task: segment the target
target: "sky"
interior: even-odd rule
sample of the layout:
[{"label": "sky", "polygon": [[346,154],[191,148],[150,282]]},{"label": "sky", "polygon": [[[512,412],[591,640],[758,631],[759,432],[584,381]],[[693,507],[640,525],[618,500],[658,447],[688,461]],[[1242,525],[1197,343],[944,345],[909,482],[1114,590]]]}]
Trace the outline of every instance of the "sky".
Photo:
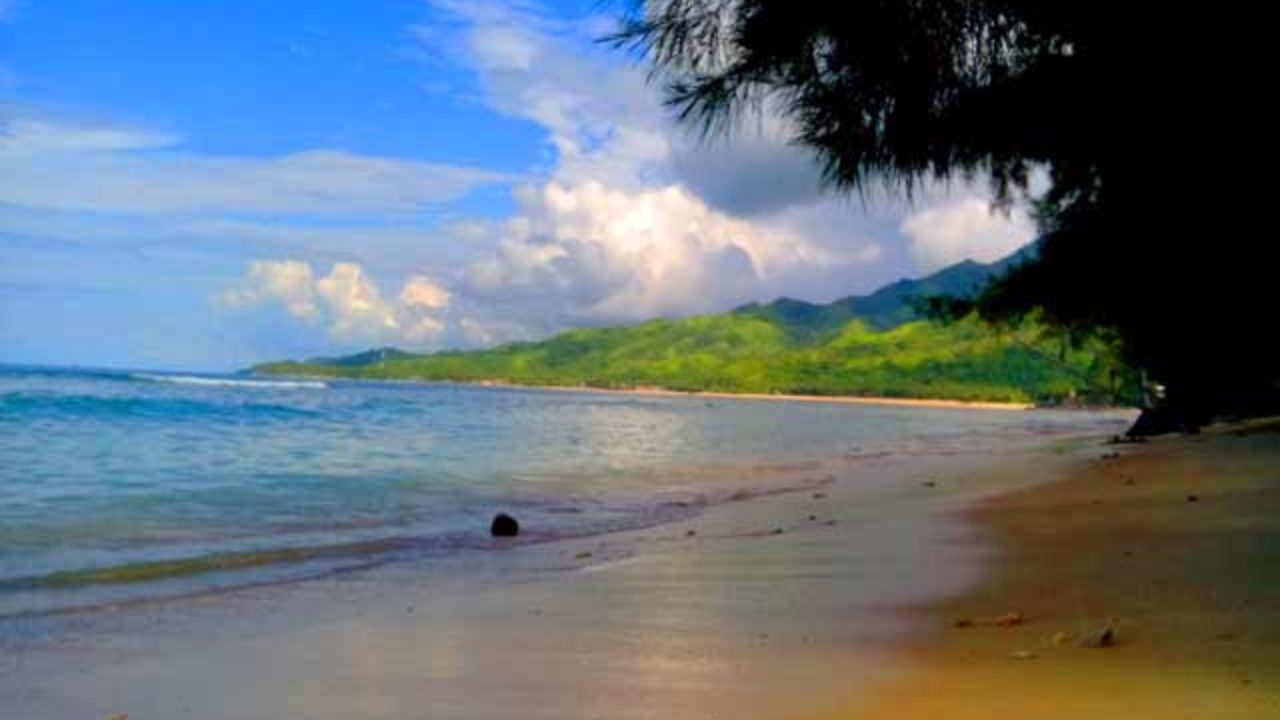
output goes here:
[{"label": "sky", "polygon": [[823,188],[812,154],[790,142],[786,120],[767,115],[747,120],[730,136],[704,139],[676,124],[642,65],[597,41],[613,27],[618,6],[593,0],[540,3],[535,0],[121,1],[0,0],[0,362],[227,371],[270,359],[331,355],[386,345],[425,351],[539,338],[563,329],[723,311],[743,303],[787,296],[821,303],[967,259],[994,261],[1032,239],[1035,228],[1023,210],[993,214],[982,182],[929,188],[911,202],[883,194],[860,200]]}]

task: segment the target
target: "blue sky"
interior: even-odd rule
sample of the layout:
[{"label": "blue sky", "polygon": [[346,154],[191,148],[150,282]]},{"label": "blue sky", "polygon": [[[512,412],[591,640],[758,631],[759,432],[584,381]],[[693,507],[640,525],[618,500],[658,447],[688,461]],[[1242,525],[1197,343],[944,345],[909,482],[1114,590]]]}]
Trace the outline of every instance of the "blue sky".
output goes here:
[{"label": "blue sky", "polygon": [[640,69],[593,41],[611,27],[610,6],[592,2],[393,0],[382,2],[95,2],[0,0],[0,361],[227,370],[265,359],[343,352],[385,343],[420,350],[483,345],[541,336],[564,328],[724,310],[747,300],[789,295],[821,302],[969,257],[994,260],[1031,237],[1026,215],[992,216],[978,187],[934,191],[911,207],[888,199],[866,205],[822,191],[812,158],[787,142],[786,122],[765,116],[730,138],[701,143],[673,123]]}]

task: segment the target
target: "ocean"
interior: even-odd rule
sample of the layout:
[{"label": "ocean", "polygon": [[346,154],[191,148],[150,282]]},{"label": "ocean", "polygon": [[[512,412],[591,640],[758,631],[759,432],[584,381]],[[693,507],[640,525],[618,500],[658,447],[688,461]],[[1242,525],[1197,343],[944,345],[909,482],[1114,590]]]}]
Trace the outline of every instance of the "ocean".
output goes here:
[{"label": "ocean", "polygon": [[[818,488],[831,480],[831,465],[896,454],[944,453],[1036,434],[1113,431],[1114,419],[1060,411],[994,411],[564,391],[441,384],[262,378],[245,375],[0,366],[0,618],[88,610],[102,606],[353,572],[402,560],[487,552],[522,544],[602,534],[686,519],[713,505],[756,495]],[[517,540],[493,540],[488,533],[489,519],[498,511],[517,516],[524,530]]]}]

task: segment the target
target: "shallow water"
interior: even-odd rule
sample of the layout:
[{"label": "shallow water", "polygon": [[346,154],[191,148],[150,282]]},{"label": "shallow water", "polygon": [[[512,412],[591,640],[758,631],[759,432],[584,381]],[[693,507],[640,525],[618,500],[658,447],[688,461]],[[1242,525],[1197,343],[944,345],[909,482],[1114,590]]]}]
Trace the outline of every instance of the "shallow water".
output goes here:
[{"label": "shallow water", "polygon": [[524,523],[523,543],[605,533],[688,517],[711,505],[754,494],[817,486],[829,479],[829,463],[886,454],[936,453],[1035,434],[1109,429],[1115,419],[1074,413],[985,411],[647,396],[431,384],[259,379],[245,376],[0,367],[0,617],[321,575],[410,557],[441,556],[496,547],[487,536],[487,520],[497,509],[512,512]]}]

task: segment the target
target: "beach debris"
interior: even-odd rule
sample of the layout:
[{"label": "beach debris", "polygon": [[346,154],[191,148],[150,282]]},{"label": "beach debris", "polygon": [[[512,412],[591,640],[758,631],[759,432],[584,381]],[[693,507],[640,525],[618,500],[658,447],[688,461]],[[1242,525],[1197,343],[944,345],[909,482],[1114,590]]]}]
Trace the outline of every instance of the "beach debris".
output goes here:
[{"label": "beach debris", "polygon": [[750,490],[744,489],[740,489],[735,491],[730,495],[729,500],[735,502],[751,499],[754,495]]},{"label": "beach debris", "polygon": [[994,617],[977,619],[967,618],[957,619],[954,623],[954,627],[959,628],[965,628],[981,626],[994,627],[1003,627],[1005,628],[1017,626],[1023,624],[1024,618],[1017,612],[1010,611]]},{"label": "beach debris", "polygon": [[1114,628],[1110,626],[1105,626],[1082,638],[1080,644],[1082,647],[1093,648],[1105,648],[1112,647],[1115,643],[1116,634]]},{"label": "beach debris", "polygon": [[817,520],[817,516],[812,514],[808,516],[808,520],[811,521],[815,521]]},{"label": "beach debris", "polygon": [[1013,652],[1009,653],[1009,657],[1013,659],[1024,660],[1034,659],[1038,657],[1035,652],[1027,650],[1018,650]]},{"label": "beach debris", "polygon": [[1104,461],[1117,459],[1121,457],[1120,453],[1116,452],[1110,452],[1102,455],[1099,459]]},{"label": "beach debris", "polygon": [[816,492],[812,494],[812,498],[815,499],[822,499],[826,497],[826,494],[822,492]]},{"label": "beach debris", "polygon": [[413,614],[415,611],[415,607],[412,605],[406,607],[406,613],[409,614]]},{"label": "beach debris", "polygon": [[923,487],[930,488],[935,488],[937,485],[936,481],[932,480],[929,480],[922,483]]},{"label": "beach debris", "polygon": [[1010,611],[998,616],[992,620],[992,624],[1001,627],[1011,627],[1023,624],[1023,618],[1019,613]]},{"label": "beach debris", "polygon": [[1065,632],[1059,631],[1052,636],[1052,643],[1055,645],[1062,645],[1066,643],[1071,637]]},{"label": "beach debris", "polygon": [[774,535],[780,535],[784,533],[784,529],[779,527],[774,529],[771,534]]},{"label": "beach debris", "polygon": [[696,530],[690,529],[685,533],[686,537],[693,537],[697,534]]},{"label": "beach debris", "polygon": [[1128,486],[1132,486],[1136,484],[1134,478],[1130,477],[1125,479],[1124,484]]},{"label": "beach debris", "polygon": [[580,552],[575,555],[575,559],[587,559],[592,557],[594,555],[589,551],[587,552]]},{"label": "beach debris", "polygon": [[105,720],[129,720],[129,715],[126,713],[114,713],[106,716]]},{"label": "beach debris", "polygon": [[519,533],[519,524],[516,519],[509,515],[504,513],[499,513],[492,520],[490,531],[492,537],[516,537]]},{"label": "beach debris", "polygon": [[833,520],[828,520],[823,523],[824,525],[829,526],[833,526],[837,524],[837,520],[831,519]]},{"label": "beach debris", "polygon": [[1186,502],[1193,503],[1198,502],[1199,499],[1197,495],[1193,494],[1189,494],[1186,498]]}]

